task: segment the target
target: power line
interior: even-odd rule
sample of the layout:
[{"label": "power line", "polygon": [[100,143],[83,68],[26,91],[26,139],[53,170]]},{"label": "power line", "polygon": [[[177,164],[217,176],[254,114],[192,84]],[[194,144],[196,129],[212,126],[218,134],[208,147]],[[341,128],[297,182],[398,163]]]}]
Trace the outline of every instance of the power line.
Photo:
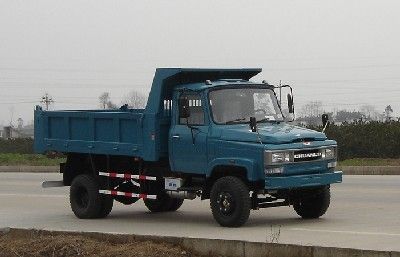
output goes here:
[{"label": "power line", "polygon": [[17,104],[32,103],[40,103],[37,101],[17,101],[13,102],[0,102],[0,104],[4,104],[2,105],[6,104],[8,105],[11,104]]},{"label": "power line", "polygon": [[52,97],[49,96],[48,93],[44,93],[46,94],[43,96],[41,101],[40,102],[45,104],[46,106],[46,110],[50,109],[49,108],[49,105],[55,102],[54,101],[52,98]]}]

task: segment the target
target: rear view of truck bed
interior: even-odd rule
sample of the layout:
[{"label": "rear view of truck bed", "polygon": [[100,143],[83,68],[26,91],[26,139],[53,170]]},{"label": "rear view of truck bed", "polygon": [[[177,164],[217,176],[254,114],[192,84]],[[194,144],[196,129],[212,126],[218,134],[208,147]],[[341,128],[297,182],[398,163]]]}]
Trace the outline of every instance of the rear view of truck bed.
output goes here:
[{"label": "rear view of truck bed", "polygon": [[38,106],[35,111],[35,151],[43,153],[47,151],[70,152],[101,154],[109,154],[135,156],[141,157],[144,151],[143,132],[143,122],[144,114],[142,109],[108,110],[66,111],[44,111]]}]

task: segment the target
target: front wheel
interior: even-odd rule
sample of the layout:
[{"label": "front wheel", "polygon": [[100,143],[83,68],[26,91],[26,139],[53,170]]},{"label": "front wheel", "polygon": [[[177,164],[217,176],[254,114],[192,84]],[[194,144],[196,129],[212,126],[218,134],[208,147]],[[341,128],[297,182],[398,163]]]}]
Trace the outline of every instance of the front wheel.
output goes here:
[{"label": "front wheel", "polygon": [[250,212],[251,207],[251,203],[248,186],[240,179],[236,177],[228,176],[227,177],[223,177],[217,180],[212,187],[210,195],[210,205],[214,219],[222,226],[227,227],[239,227],[245,223],[248,219]]},{"label": "front wheel", "polygon": [[330,187],[325,187],[320,189],[307,191],[302,194],[293,204],[294,209],[298,215],[305,219],[315,219],[325,214],[330,204]]}]

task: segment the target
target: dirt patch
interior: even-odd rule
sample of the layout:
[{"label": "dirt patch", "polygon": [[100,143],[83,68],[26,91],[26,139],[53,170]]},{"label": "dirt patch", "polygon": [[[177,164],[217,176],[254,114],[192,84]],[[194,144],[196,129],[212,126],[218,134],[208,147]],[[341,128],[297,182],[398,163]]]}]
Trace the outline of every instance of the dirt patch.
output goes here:
[{"label": "dirt patch", "polygon": [[69,233],[53,232],[55,233],[33,230],[13,230],[4,234],[0,234],[0,256],[9,257],[74,257],[78,256],[87,257],[91,256],[102,257],[131,257],[135,256],[146,257],[203,257],[188,251],[177,244],[148,240],[135,240],[134,237],[115,236],[83,235]]}]

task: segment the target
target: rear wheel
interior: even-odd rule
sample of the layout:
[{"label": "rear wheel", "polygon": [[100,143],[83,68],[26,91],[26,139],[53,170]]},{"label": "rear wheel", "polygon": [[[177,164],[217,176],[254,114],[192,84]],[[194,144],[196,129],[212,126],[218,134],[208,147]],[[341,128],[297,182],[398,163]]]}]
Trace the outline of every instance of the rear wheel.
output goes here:
[{"label": "rear wheel", "polygon": [[113,204],[114,200],[111,196],[107,195],[101,195],[101,201],[102,201],[99,213],[98,214],[96,217],[97,218],[103,218],[107,217],[110,213],[113,207]]},{"label": "rear wheel", "polygon": [[248,219],[250,213],[251,205],[251,201],[248,188],[246,184],[240,179],[236,177],[228,176],[227,177],[223,177],[217,180],[212,187],[210,195],[210,205],[214,218],[221,226],[228,227],[238,227],[244,224]]},{"label": "rear wheel", "polygon": [[73,179],[70,189],[70,202],[71,208],[74,213],[78,218],[85,219],[97,218],[99,215],[102,208],[102,203],[103,203],[101,195],[99,193],[99,187],[98,183],[94,177],[89,175],[83,174],[85,175],[79,175]]},{"label": "rear wheel", "polygon": [[172,204],[172,200],[167,194],[163,193],[157,195],[157,199],[144,199],[144,203],[147,208],[152,212],[163,212],[168,211]]},{"label": "rear wheel", "polygon": [[184,199],[182,199],[172,198],[172,203],[170,207],[167,211],[177,211],[182,205],[184,201]]},{"label": "rear wheel", "polygon": [[144,199],[145,206],[152,212],[162,212],[175,211],[179,209],[183,203],[183,199],[172,198],[165,193],[162,193],[157,195],[157,199]]},{"label": "rear wheel", "polygon": [[325,187],[320,189],[315,189],[304,192],[295,202],[293,205],[294,209],[298,215],[305,219],[314,219],[319,217],[325,214],[330,204],[330,187]]}]

